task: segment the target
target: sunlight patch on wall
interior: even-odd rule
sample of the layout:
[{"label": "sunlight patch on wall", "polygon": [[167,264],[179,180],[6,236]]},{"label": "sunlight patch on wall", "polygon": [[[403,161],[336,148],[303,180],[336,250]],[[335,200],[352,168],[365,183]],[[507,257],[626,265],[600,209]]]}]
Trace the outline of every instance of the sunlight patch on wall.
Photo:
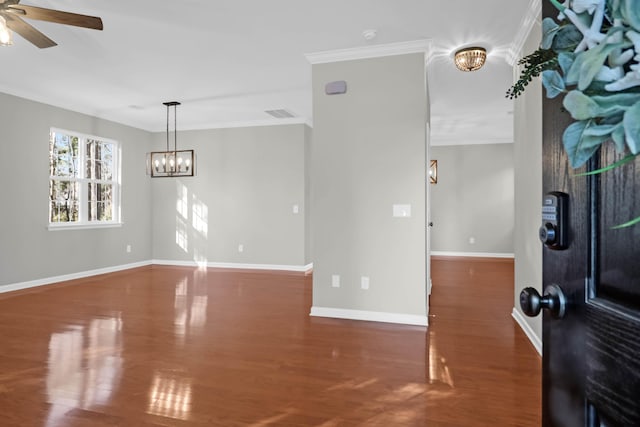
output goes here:
[{"label": "sunlight patch on wall", "polygon": [[208,250],[208,220],[209,210],[207,205],[194,194],[192,196],[191,225],[194,231],[193,233],[193,259],[199,267],[203,269],[207,267],[208,261],[207,248]]},{"label": "sunlight patch on wall", "polygon": [[192,225],[195,231],[201,234],[205,238],[207,237],[208,229],[208,206],[200,200],[194,195],[193,198],[193,212]]},{"label": "sunlight patch on wall", "polygon": [[179,215],[186,220],[188,220],[188,189],[184,185],[177,181],[177,192],[176,205],[176,209]]},{"label": "sunlight patch on wall", "polygon": [[178,246],[186,253],[188,253],[188,240],[187,227],[185,221],[180,215],[176,215],[176,234],[175,241]]}]

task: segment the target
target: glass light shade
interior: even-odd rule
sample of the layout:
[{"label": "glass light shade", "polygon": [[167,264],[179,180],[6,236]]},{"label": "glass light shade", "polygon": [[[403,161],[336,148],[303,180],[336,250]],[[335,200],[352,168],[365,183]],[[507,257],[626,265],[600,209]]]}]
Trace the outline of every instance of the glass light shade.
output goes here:
[{"label": "glass light shade", "polygon": [[6,20],[1,16],[0,17],[0,46],[6,46],[11,45],[13,44],[12,31],[8,28],[6,24]]},{"label": "glass light shade", "polygon": [[429,182],[432,184],[437,184],[438,179],[437,178],[437,160],[431,160],[428,172],[429,178]]},{"label": "glass light shade", "polygon": [[481,68],[484,64],[486,60],[486,49],[479,47],[472,47],[468,48],[462,49],[456,52],[454,60],[456,66],[459,70],[467,72],[471,71],[475,71]]}]

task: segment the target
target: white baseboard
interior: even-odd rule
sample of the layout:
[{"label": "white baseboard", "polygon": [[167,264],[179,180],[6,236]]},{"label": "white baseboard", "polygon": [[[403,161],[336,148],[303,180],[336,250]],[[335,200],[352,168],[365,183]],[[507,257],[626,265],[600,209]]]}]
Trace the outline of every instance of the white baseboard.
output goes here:
[{"label": "white baseboard", "polygon": [[98,275],[116,272],[129,269],[151,265],[163,265],[193,267],[204,267],[219,268],[240,269],[263,270],[286,271],[308,273],[312,271],[313,267],[312,263],[302,266],[259,264],[219,263],[200,263],[193,261],[159,260],[147,260],[140,262],[127,264],[75,273],[64,275],[56,276],[30,281],[4,285],[0,285],[0,293],[4,293],[57,283],[72,280],[85,278]]},{"label": "white baseboard", "polygon": [[314,265],[311,264],[303,266],[289,265],[257,264],[234,263],[218,262],[204,262],[188,261],[166,260],[153,259],[150,264],[159,265],[195,267],[219,268],[232,269],[264,270],[281,271],[301,272],[303,273],[308,271]]},{"label": "white baseboard", "polygon": [[311,308],[310,316],[319,317],[324,317],[344,319],[354,320],[369,321],[400,324],[422,326],[428,326],[428,320],[427,316],[413,315],[394,313],[367,311],[344,309],[321,307],[315,306]]},{"label": "white baseboard", "polygon": [[538,353],[542,356],[542,345],[541,338],[537,336],[533,330],[530,326],[526,321],[522,314],[514,307],[512,311],[512,316],[518,324],[529,339],[532,344]]},{"label": "white baseboard", "polygon": [[111,267],[104,268],[69,274],[51,277],[30,281],[4,285],[5,286],[0,285],[0,293],[4,293],[57,283],[72,280],[80,279],[103,274],[111,273],[134,268],[151,265],[151,261],[143,261],[141,262],[133,263]]},{"label": "white baseboard", "polygon": [[513,253],[496,253],[474,252],[460,252],[438,251],[431,251],[430,254],[432,256],[441,256],[464,257],[471,257],[494,258],[513,258],[515,257]]}]

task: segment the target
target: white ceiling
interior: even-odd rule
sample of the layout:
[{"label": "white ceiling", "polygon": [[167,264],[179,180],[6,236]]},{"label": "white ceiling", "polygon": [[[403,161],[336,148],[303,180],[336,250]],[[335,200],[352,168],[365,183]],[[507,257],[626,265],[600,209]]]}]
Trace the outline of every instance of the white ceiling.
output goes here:
[{"label": "white ceiling", "polygon": [[[151,0],[22,0],[25,4],[97,16],[103,19],[105,31],[96,31],[36,21],[30,23],[58,43],[56,47],[40,50],[15,34],[13,46],[0,48],[0,91],[151,131],[163,131],[166,126],[166,109],[161,102],[177,100],[183,103],[178,109],[178,130],[283,123],[266,115],[265,110],[286,109],[297,116],[293,121],[311,123],[311,66],[305,57],[308,53],[428,39],[431,43],[428,70],[432,118],[432,143],[510,142],[512,138],[512,103],[503,96],[512,82],[513,51],[517,51],[536,14],[541,0],[268,0],[189,0],[173,1]],[[478,44],[489,51],[488,63],[479,72],[463,73],[454,67],[450,56],[458,47]],[[369,42],[361,35],[365,29],[377,29],[377,37]]]}]

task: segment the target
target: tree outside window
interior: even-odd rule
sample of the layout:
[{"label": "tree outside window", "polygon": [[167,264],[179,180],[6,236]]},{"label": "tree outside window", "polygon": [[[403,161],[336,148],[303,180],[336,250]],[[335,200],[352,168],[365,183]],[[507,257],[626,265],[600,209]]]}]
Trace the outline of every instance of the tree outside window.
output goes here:
[{"label": "tree outside window", "polygon": [[118,204],[118,144],[114,141],[67,131],[52,129],[50,133],[49,150],[50,154],[49,213],[49,223],[57,225],[83,225],[117,222]]}]

